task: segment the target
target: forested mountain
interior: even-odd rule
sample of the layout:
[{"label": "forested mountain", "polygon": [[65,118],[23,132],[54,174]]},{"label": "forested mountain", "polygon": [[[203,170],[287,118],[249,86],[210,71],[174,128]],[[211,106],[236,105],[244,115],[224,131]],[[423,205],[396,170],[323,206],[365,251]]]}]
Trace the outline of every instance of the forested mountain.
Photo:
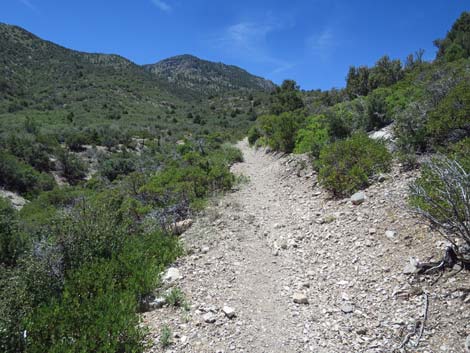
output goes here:
[{"label": "forested mountain", "polygon": [[[156,65],[150,70],[117,55],[83,53],[65,48],[40,38],[19,27],[4,24],[0,24],[0,110],[3,126],[22,117],[34,115],[37,121],[50,122],[53,128],[62,126],[87,127],[99,125],[124,126],[130,130],[150,129],[155,133],[165,134],[169,131],[180,136],[185,133],[202,129],[243,130],[261,105],[253,106],[253,95],[262,94],[274,87],[273,83],[254,76],[236,67],[206,62],[192,57],[169,59]],[[174,68],[174,75],[167,74]],[[208,92],[214,93],[209,98]]]},{"label": "forested mountain", "polygon": [[145,65],[147,69],[158,77],[181,88],[186,88],[198,94],[216,94],[225,93],[229,91],[243,91],[247,92],[260,91],[270,92],[276,87],[271,81],[249,74],[247,71],[235,66],[203,60],[191,55],[180,55],[163,60],[155,64]]}]

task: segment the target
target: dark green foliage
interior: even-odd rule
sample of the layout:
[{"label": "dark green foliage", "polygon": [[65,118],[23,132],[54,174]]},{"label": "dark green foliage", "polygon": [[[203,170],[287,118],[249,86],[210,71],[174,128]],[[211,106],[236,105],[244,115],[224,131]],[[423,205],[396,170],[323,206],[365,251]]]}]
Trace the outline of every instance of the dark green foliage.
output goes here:
[{"label": "dark green foliage", "polygon": [[390,94],[390,90],[384,89],[377,89],[372,92],[367,98],[367,112],[368,124],[367,129],[370,130],[379,129],[391,123],[392,120],[390,112],[389,112],[386,99]]},{"label": "dark green foliage", "polygon": [[369,83],[370,70],[366,66],[362,66],[358,67],[351,66],[349,70],[348,74],[346,78],[346,90],[351,100],[360,96],[364,96],[368,94],[370,90]]},{"label": "dark green foliage", "polygon": [[121,153],[110,157],[101,162],[100,165],[99,172],[110,181],[114,181],[118,177],[123,175],[127,175],[136,170],[136,166],[134,160],[131,155],[124,155]]},{"label": "dark green foliage", "polygon": [[327,120],[326,122],[332,139],[343,139],[349,137],[353,132],[360,131],[366,131],[369,125],[366,109],[367,109],[367,105],[365,99],[361,97],[352,101],[337,104],[327,111]]},{"label": "dark green foliage", "polygon": [[25,251],[28,245],[24,235],[18,228],[17,222],[18,222],[16,211],[11,206],[7,200],[0,198],[0,271],[4,265],[10,267],[16,265],[19,258]]},{"label": "dark green foliage", "polygon": [[437,56],[437,60],[444,60],[448,62],[470,57],[470,12],[463,12],[453,25],[450,31],[449,31],[444,39],[436,40],[434,43],[438,49]]},{"label": "dark green foliage", "polygon": [[470,137],[468,137],[454,144],[450,145],[447,149],[447,153],[450,158],[457,161],[465,170],[470,172]]},{"label": "dark green foliage", "polygon": [[350,138],[332,143],[323,148],[318,161],[319,171],[319,180],[324,187],[331,191],[337,196],[347,196],[360,189],[367,186],[371,177],[376,174],[389,171],[391,163],[391,156],[384,145],[380,142],[372,140],[364,134],[355,134]]},{"label": "dark green foliage", "polygon": [[23,195],[33,195],[44,190],[51,190],[55,185],[54,179],[47,174],[38,172],[30,166],[9,153],[5,151],[0,150],[0,184],[1,186],[10,190],[16,191]]},{"label": "dark green foliage", "polygon": [[400,148],[409,152],[414,151],[423,151],[436,150],[440,144],[457,141],[467,135],[467,129],[464,116],[468,106],[467,87],[466,81],[470,80],[468,59],[450,63],[438,62],[431,65],[420,65],[418,77],[411,76],[405,81],[400,83],[387,99],[389,110],[395,113],[395,131]]},{"label": "dark green foliage", "polygon": [[0,147],[12,154],[24,162],[30,165],[40,172],[49,172],[53,167],[49,157],[57,146],[56,141],[41,135],[21,134],[17,134],[11,133],[5,137],[5,139],[0,141]]},{"label": "dark green foliage", "polygon": [[62,176],[66,178],[69,183],[75,184],[84,179],[86,175],[87,168],[83,161],[81,160],[75,155],[66,150],[59,150],[58,155],[58,160],[61,166]]},{"label": "dark green foliage", "polygon": [[297,113],[290,112],[286,112],[279,115],[266,115],[259,118],[259,126],[265,137],[268,146],[275,150],[280,151],[287,152],[289,153],[294,151],[296,135],[301,123],[304,118]]},{"label": "dark green foliage", "polygon": [[382,87],[388,87],[394,84],[403,78],[402,64],[401,64],[400,60],[391,60],[388,56],[384,56],[378,60],[373,68],[371,69],[369,81],[369,86],[371,90]]},{"label": "dark green foliage", "polygon": [[71,276],[64,288],[62,298],[35,310],[30,318],[26,319],[26,329],[28,333],[26,341],[26,351],[31,353],[50,352],[58,353],[87,352],[143,352],[142,341],[144,336],[137,327],[138,321],[135,312],[136,306],[134,296],[129,292],[116,290],[112,274],[111,263],[98,263],[94,265],[88,265]]},{"label": "dark green foliage", "polygon": [[254,145],[256,142],[261,136],[261,134],[257,126],[252,126],[249,131],[248,134],[248,141],[250,145]]},{"label": "dark green foliage", "polygon": [[278,86],[271,96],[271,113],[277,115],[286,112],[291,112],[303,108],[304,104],[301,97],[299,92],[299,88],[295,81],[291,80],[285,80],[279,88]]},{"label": "dark green foliage", "polygon": [[463,80],[449,92],[446,96],[429,115],[429,119],[427,123],[427,133],[437,144],[441,144],[446,141],[455,142],[465,137],[470,136],[470,81]]},{"label": "dark green foliage", "polygon": [[382,87],[388,87],[396,83],[403,78],[404,74],[400,60],[392,60],[387,56],[382,56],[371,69],[370,67],[362,66],[357,68],[353,66],[350,67],[346,80],[347,81],[346,90],[350,98],[351,99],[367,95],[375,89]]}]

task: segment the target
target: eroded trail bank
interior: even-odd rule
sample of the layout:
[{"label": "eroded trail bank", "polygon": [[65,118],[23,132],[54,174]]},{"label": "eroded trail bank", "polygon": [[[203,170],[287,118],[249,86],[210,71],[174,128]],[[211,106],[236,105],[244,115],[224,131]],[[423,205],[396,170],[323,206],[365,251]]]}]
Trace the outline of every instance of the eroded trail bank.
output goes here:
[{"label": "eroded trail bank", "polygon": [[[423,259],[434,255],[437,259],[444,244],[436,237],[430,235],[404,207],[408,182],[414,175],[395,172],[387,176],[385,181],[366,190],[366,201],[356,207],[348,200],[331,200],[326,192],[316,185],[316,176],[310,172],[297,172],[298,166],[291,156],[281,158],[249,148],[245,141],[238,144],[243,152],[245,161],[234,166],[234,172],[248,177],[248,182],[241,185],[238,190],[215,202],[182,238],[189,254],[174,265],[182,276],[173,285],[182,289],[190,305],[189,312],[179,308],[164,307],[145,314],[143,320],[150,328],[155,345],[150,351],[204,352],[390,352],[401,344],[407,335],[414,332],[418,321],[422,320],[425,297],[429,300],[424,332],[414,352],[464,352],[465,339],[470,332],[470,301],[466,289],[470,290],[469,275],[463,272],[453,276],[448,272],[434,286],[430,285],[434,278],[418,280],[402,272],[411,255]],[[172,344],[164,350],[158,342],[162,325],[168,325],[172,331]],[[410,336],[407,345],[410,349],[418,341],[418,333]],[[231,318],[224,311],[224,305],[233,308],[236,316]]]}]

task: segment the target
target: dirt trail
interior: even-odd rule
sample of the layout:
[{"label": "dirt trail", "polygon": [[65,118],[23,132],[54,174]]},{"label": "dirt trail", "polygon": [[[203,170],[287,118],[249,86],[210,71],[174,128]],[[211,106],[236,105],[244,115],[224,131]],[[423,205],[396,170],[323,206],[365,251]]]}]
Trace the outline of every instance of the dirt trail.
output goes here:
[{"label": "dirt trail", "polygon": [[[234,166],[233,171],[250,179],[235,191],[216,201],[182,238],[189,253],[175,264],[183,277],[175,284],[183,290],[191,306],[189,311],[167,307],[144,314],[143,319],[156,343],[151,351],[162,351],[158,344],[160,328],[165,324],[171,327],[174,337],[168,352],[321,352],[390,352],[397,347],[422,317],[424,293],[429,296],[430,306],[424,334],[414,352],[464,352],[464,343],[470,329],[470,302],[464,294],[455,293],[456,280],[460,287],[470,286],[469,276],[461,273],[453,277],[444,277],[437,286],[430,287],[431,278],[424,281],[415,280],[401,273],[410,256],[423,258],[434,253],[436,257],[444,244],[439,238],[429,238],[428,232],[403,207],[408,183],[414,174],[393,173],[383,182],[366,190],[367,200],[357,207],[346,200],[331,200],[316,184],[315,174],[308,172],[297,177],[294,158],[282,158],[249,148],[245,140],[237,145],[244,153],[244,162]],[[293,294],[304,294],[309,304],[298,304],[293,302]],[[223,306],[235,309],[236,317],[231,319],[224,315]],[[416,343],[418,335],[412,335],[408,347]]]}]

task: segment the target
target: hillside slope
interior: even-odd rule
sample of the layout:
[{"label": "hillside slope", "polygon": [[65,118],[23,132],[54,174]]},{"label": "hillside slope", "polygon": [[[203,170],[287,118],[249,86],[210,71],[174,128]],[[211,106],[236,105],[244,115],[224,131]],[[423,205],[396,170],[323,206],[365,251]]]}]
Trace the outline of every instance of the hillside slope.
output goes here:
[{"label": "hillside slope", "polygon": [[[87,127],[98,125],[124,126],[136,131],[152,129],[152,133],[172,134],[176,136],[205,129],[216,131],[226,130],[243,132],[253,114],[252,104],[246,92],[263,93],[274,84],[249,74],[241,69],[217,63],[211,70],[199,70],[199,76],[190,75],[191,81],[187,81],[187,76],[181,77],[181,70],[171,65],[174,60],[170,59],[164,67],[166,75],[175,76],[171,81],[153,73],[123,57],[115,55],[87,53],[71,50],[42,39],[19,27],[0,23],[0,50],[2,54],[0,61],[0,129],[5,131],[29,115],[36,120],[60,130],[66,126]],[[207,89],[194,83],[205,81],[204,75],[213,75],[215,71],[227,74],[206,78],[210,88],[227,94],[214,100],[207,99]],[[186,117],[199,117],[192,120]]]},{"label": "hillside slope", "polygon": [[271,81],[252,75],[246,71],[236,66],[212,62],[200,59],[191,55],[180,55],[163,60],[157,63],[143,66],[148,70],[160,78],[176,85],[181,88],[185,88],[195,92],[202,93],[207,95],[225,93],[229,91],[243,91],[247,92],[256,91],[264,91],[268,92],[273,90],[275,86]]}]

